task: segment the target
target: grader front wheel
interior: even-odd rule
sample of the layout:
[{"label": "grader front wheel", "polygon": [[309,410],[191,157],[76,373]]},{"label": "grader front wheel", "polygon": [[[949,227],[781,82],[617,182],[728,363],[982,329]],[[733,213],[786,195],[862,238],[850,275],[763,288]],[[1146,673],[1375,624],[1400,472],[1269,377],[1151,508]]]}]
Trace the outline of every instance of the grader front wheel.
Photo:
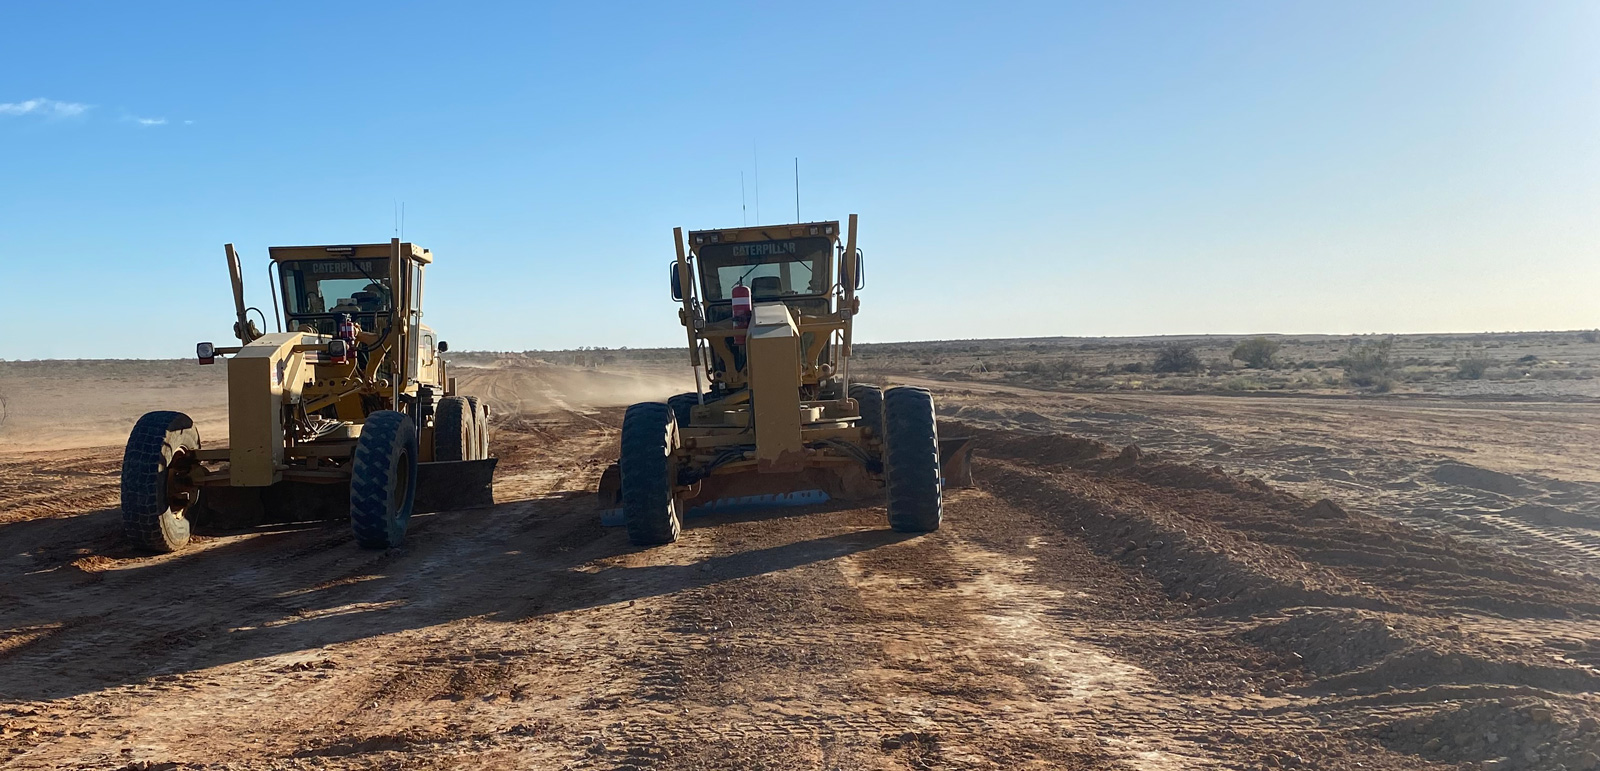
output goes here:
[{"label": "grader front wheel", "polygon": [[379,549],[397,547],[403,539],[409,518],[414,508],[417,483],[418,439],[416,428],[410,417],[401,412],[385,410],[372,413],[367,418],[357,442],[353,457],[350,493],[350,518],[356,540],[362,548]]},{"label": "grader front wheel", "polygon": [[892,529],[902,532],[930,532],[938,529],[942,519],[942,487],[939,452],[933,398],[928,390],[912,387],[896,387],[884,392],[884,462],[887,487],[888,520]]},{"label": "grader front wheel", "polygon": [[198,499],[200,489],[191,483],[189,475],[196,464],[195,455],[200,448],[199,434],[190,417],[180,412],[161,411],[144,414],[136,424],[126,445],[120,480],[124,536],[140,547],[154,552],[173,552],[185,546],[190,538],[190,523],[185,514]]},{"label": "grader front wheel", "polygon": [[621,500],[625,523],[631,542],[637,545],[659,545],[676,541],[681,531],[678,503],[674,495],[674,466],[671,455],[674,449],[677,424],[671,407],[662,403],[641,403],[630,406],[625,413],[621,435],[620,478]]}]

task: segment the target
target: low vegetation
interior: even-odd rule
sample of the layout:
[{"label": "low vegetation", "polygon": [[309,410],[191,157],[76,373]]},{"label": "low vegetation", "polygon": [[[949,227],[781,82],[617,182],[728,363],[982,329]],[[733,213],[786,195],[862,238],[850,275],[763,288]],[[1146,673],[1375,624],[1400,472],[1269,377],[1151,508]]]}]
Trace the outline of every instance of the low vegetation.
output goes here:
[{"label": "low vegetation", "polygon": [[1394,384],[1397,368],[1393,358],[1394,337],[1385,337],[1379,339],[1352,343],[1347,354],[1341,363],[1345,371],[1345,376],[1351,385],[1383,392],[1391,390]]},{"label": "low vegetation", "polygon": [[[1600,398],[1600,346],[1586,344],[1584,331],[1565,332],[1372,336],[1205,336],[1126,338],[1038,338],[857,344],[850,375],[854,381],[893,383],[906,376],[951,381],[996,382],[1043,390],[1094,391],[1120,390],[1235,393],[1256,392],[1340,392],[1511,393]],[[505,360],[630,371],[683,370],[688,359],[682,346],[644,349],[604,348],[508,352],[450,352],[452,366],[489,366]],[[25,368],[26,363],[0,363],[0,387],[9,368]]]},{"label": "low vegetation", "polygon": [[1204,369],[1204,365],[1194,346],[1180,343],[1171,343],[1161,346],[1157,353],[1152,367],[1154,371],[1164,373],[1180,373],[1197,372]]},{"label": "low vegetation", "polygon": [[1460,359],[1457,363],[1457,377],[1466,380],[1481,380],[1496,363],[1493,359],[1481,353],[1475,353]]},{"label": "low vegetation", "polygon": [[1234,348],[1231,354],[1231,359],[1242,361],[1249,367],[1255,369],[1269,369],[1275,367],[1278,352],[1281,346],[1277,341],[1266,337],[1258,336],[1244,341]]}]

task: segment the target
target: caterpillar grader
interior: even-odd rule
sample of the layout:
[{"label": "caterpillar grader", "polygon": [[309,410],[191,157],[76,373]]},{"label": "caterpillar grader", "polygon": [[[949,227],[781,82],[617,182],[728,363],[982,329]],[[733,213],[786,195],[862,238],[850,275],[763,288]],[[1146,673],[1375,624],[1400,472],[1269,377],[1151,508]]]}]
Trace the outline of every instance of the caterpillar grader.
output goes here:
[{"label": "caterpillar grader", "polygon": [[430,251],[396,239],[386,244],[273,247],[269,249],[279,331],[265,334],[247,314],[260,309],[245,307],[241,260],[231,243],[225,246],[232,284],[237,346],[196,345],[197,362],[203,366],[225,358],[228,384],[228,447],[203,446],[195,422],[182,412],[156,411],[139,418],[127,442],[121,474],[121,501],[124,535],[139,547],[158,552],[176,551],[188,543],[193,522],[235,526],[348,517],[359,546],[377,549],[399,545],[413,511],[440,511],[492,504],[493,458],[489,456],[487,404],[457,394],[441,354],[449,349],[422,320],[423,272],[433,259]]},{"label": "caterpillar grader", "polygon": [[647,545],[675,542],[688,509],[700,506],[781,499],[805,491],[819,491],[831,498],[856,499],[887,492],[887,523],[898,532],[927,532],[939,528],[942,516],[941,450],[930,392],[904,386],[883,390],[868,383],[850,383],[853,319],[861,307],[855,293],[864,287],[862,256],[856,245],[857,216],[852,214],[843,233],[837,221],[694,231],[673,230],[676,252],[670,276],[673,299],[681,304],[679,318],[687,332],[689,361],[696,374],[697,392],[628,407],[624,417],[619,460],[604,472],[599,488],[600,508],[619,513],[632,543]]}]

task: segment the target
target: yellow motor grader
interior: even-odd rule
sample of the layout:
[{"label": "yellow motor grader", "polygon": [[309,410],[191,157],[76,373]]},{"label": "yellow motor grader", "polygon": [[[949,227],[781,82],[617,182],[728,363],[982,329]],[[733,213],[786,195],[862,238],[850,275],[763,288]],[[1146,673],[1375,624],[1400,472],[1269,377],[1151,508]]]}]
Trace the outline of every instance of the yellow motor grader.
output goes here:
[{"label": "yellow motor grader", "polygon": [[887,489],[888,524],[897,531],[922,532],[938,529],[942,515],[941,457],[932,396],[922,388],[902,387],[886,389],[849,380],[853,319],[860,307],[855,292],[863,287],[862,256],[856,245],[857,215],[851,215],[844,233],[835,221],[695,231],[674,230],[676,257],[671,269],[671,287],[687,337],[698,390],[658,403],[634,404],[624,414],[619,461],[601,476],[600,507],[619,513],[633,543],[644,545],[676,541],[684,514],[694,506],[782,499],[803,491],[820,491],[833,498],[862,498]]},{"label": "yellow motor grader", "polygon": [[244,296],[241,261],[232,244],[225,245],[232,283],[237,346],[196,345],[199,365],[227,359],[229,447],[205,447],[189,415],[163,410],[141,416],[128,439],[120,475],[124,534],[139,547],[168,553],[187,544],[193,520],[232,526],[349,517],[357,543],[366,548],[389,548],[401,543],[411,513],[491,505],[494,459],[489,456],[487,405],[457,393],[440,354],[449,349],[422,320],[423,271],[433,261],[430,251],[396,239],[386,244],[270,247],[271,275],[282,306],[278,333],[265,333],[249,318]]}]

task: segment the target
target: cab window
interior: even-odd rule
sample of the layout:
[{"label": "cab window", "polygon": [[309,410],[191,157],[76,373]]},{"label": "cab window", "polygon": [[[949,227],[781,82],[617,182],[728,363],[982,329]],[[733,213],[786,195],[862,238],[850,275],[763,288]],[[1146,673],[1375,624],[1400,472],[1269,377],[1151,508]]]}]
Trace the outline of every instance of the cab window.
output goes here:
[{"label": "cab window", "polygon": [[730,243],[706,245],[696,250],[701,266],[704,297],[708,302],[724,301],[731,297],[732,287],[741,282],[752,290],[752,298],[757,301],[806,296],[825,295],[830,289],[829,270],[833,242],[825,238],[800,238],[748,243]]},{"label": "cab window", "polygon": [[386,271],[386,262],[379,260],[306,260],[281,263],[280,268],[286,309],[289,316],[385,313],[391,308],[392,290]]}]

